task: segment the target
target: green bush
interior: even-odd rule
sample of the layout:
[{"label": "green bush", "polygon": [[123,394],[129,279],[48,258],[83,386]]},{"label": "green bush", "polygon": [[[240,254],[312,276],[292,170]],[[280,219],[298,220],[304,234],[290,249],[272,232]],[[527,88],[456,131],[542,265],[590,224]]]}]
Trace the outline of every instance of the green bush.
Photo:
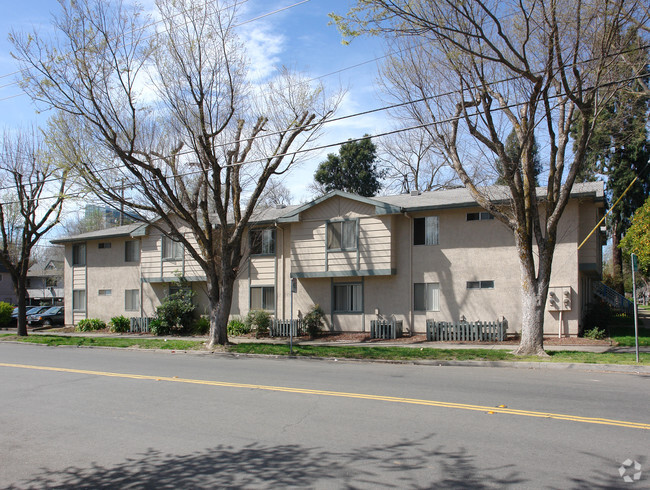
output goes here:
[{"label": "green bush", "polygon": [[303,323],[308,334],[312,339],[318,336],[321,332],[323,323],[322,320],[324,316],[324,312],[319,305],[315,304],[311,308],[305,315],[303,318]]},{"label": "green bush", "polygon": [[10,325],[12,311],[13,313],[14,306],[8,303],[4,302],[0,302],[0,328],[4,328]]},{"label": "green bush", "polygon": [[152,334],[156,336],[161,336],[168,335],[172,332],[167,326],[163,324],[161,320],[157,318],[153,318],[149,323],[149,329]]},{"label": "green bush", "polygon": [[255,330],[256,338],[262,336],[268,334],[269,329],[271,322],[271,317],[269,313],[263,310],[250,310],[245,320],[245,324],[249,331]]},{"label": "green bush", "polygon": [[250,333],[251,329],[249,325],[245,324],[247,323],[239,317],[234,317],[228,322],[227,329],[227,334],[230,336],[238,336]]},{"label": "green bush", "polygon": [[[192,304],[192,299],[195,293],[187,288],[181,288],[179,291],[165,298],[161,305],[156,308],[156,319],[160,322],[156,326],[156,330],[150,328],[154,335],[188,334],[192,334],[193,318],[193,314],[196,306]],[[156,331],[161,333],[154,333]]]},{"label": "green bush", "polygon": [[130,331],[130,320],[122,315],[118,316],[112,317],[109,323],[111,332],[124,333]]},{"label": "green bush", "polygon": [[94,318],[88,319],[83,319],[78,322],[76,328],[77,331],[84,332],[94,331],[104,329],[106,328],[106,323],[100,319]]},{"label": "green bush", "polygon": [[201,316],[193,323],[192,328],[192,333],[195,335],[205,335],[209,333],[210,327],[210,322],[209,317]]},{"label": "green bush", "polygon": [[604,329],[600,329],[597,327],[595,327],[591,329],[584,332],[584,337],[597,340],[604,339],[606,335],[605,336],[605,331]]}]

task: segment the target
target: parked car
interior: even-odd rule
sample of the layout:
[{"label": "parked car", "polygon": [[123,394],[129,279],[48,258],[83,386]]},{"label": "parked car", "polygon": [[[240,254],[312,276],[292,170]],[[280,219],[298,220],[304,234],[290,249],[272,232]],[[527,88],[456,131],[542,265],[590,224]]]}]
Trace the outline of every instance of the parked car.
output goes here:
[{"label": "parked car", "polygon": [[43,311],[36,314],[32,314],[28,315],[27,320],[28,325],[31,326],[44,325],[42,326],[60,325],[64,325],[64,306],[55,306],[47,308]]},{"label": "parked car", "polygon": [[[34,307],[27,307],[26,316],[28,317],[32,315],[40,313],[51,307],[48,306],[38,306]],[[11,316],[10,325],[15,327],[17,324],[18,310],[17,306],[13,311]]]}]

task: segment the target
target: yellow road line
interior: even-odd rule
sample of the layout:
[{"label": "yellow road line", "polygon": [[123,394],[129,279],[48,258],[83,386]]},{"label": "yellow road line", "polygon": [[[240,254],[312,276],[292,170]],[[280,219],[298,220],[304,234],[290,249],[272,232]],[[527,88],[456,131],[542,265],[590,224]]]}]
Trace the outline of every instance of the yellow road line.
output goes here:
[{"label": "yellow road line", "polygon": [[565,414],[512,409],[505,407],[495,407],[420,399],[321,390],[274,386],[181,378],[118,373],[31,365],[0,363],[0,367],[5,367],[69,373],[143,380],[172,382],[222,387],[252,389],[300,394],[349,398],[428,406],[513,415],[561,420],[592,424],[596,424],[646,430],[650,430],[650,424],[602,418],[587,417]]}]

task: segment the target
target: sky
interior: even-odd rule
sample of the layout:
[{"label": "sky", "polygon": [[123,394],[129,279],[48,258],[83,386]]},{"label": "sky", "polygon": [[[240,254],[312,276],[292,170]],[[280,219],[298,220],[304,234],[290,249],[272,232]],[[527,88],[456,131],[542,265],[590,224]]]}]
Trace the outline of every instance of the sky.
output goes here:
[{"label": "sky", "polygon": [[[385,54],[381,40],[374,38],[360,38],[347,45],[341,44],[341,37],[335,26],[329,25],[328,12],[345,13],[352,2],[345,0],[311,0],[298,4],[300,0],[250,0],[242,6],[241,21],[255,19],[243,25],[241,35],[247,45],[248,55],[251,60],[251,76],[265,77],[271,75],[283,65],[299,72],[309,78],[325,76],[320,79],[328,90],[335,91],[342,87],[347,92],[336,115],[343,116],[383,106],[376,83],[379,59]],[[37,114],[28,96],[23,94],[16,82],[18,76],[16,63],[11,56],[12,47],[7,38],[10,31],[47,31],[53,14],[60,6],[55,0],[24,0],[12,4],[11,9],[4,9],[0,22],[0,126],[10,129],[45,123],[48,114]],[[384,113],[368,116],[354,117],[328,126],[317,144],[324,145],[341,142],[368,134],[373,135],[386,130],[392,125]],[[327,153],[335,153],[339,148],[333,147],[310,154],[300,166],[292,170],[283,182],[291,190],[293,203],[305,202],[313,197],[308,187],[313,180],[313,174],[319,162],[324,160]],[[281,11],[261,18],[256,18],[283,8],[288,7]],[[152,0],[141,0],[146,7]]]}]

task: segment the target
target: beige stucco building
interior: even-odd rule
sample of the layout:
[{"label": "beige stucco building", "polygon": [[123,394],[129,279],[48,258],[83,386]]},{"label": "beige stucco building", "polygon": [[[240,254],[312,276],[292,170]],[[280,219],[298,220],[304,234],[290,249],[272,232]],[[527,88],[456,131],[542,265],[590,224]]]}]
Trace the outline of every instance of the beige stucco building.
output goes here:
[{"label": "beige stucco building", "polygon": [[[252,308],[264,308],[280,319],[290,318],[292,277],[297,285],[293,300],[293,318],[309,310],[313,304],[319,304],[326,313],[327,327],[336,331],[369,331],[369,321],[380,317],[401,320],[406,332],[424,332],[427,319],[446,321],[492,321],[506,317],[510,332],[520,330],[521,313],[519,264],[511,230],[478,207],[464,188],[426,193],[366,198],[335,191],[305,205],[262,210],[254,217],[248,235],[244,260],[235,287],[231,315],[244,315]],[[66,323],[75,323],[82,318],[150,317],[165,296],[178,285],[178,277],[183,277],[193,285],[200,313],[207,313],[204,274],[185,250],[151,225],[133,224],[55,240],[66,245],[65,264]],[[600,280],[602,233],[594,233],[579,251],[577,246],[587,237],[604,213],[603,183],[576,184],[559,226],[544,333],[576,335],[585,305],[592,300],[592,283]],[[495,187],[490,190],[496,201],[505,189]]]}]

